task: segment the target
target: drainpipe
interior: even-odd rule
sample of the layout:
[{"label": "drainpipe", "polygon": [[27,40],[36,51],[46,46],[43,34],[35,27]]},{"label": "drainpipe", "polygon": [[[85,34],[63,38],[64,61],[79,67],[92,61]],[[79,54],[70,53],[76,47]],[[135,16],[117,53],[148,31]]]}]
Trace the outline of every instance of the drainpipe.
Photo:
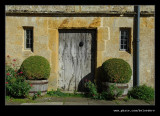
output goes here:
[{"label": "drainpipe", "polygon": [[138,5],[139,6],[135,6],[135,13],[136,11],[135,22],[136,28],[135,29],[136,33],[135,31],[136,35],[136,38],[135,36],[136,41],[135,39],[136,44],[135,48],[136,47],[135,51],[136,49],[135,53],[136,57],[135,56],[136,60],[135,58],[136,62],[135,60],[136,65],[135,63],[136,68],[135,66],[136,70],[136,73],[135,71],[136,75],[135,74],[136,78],[136,82],[135,86],[139,86],[139,45],[140,39],[139,38],[140,24],[140,6]]}]

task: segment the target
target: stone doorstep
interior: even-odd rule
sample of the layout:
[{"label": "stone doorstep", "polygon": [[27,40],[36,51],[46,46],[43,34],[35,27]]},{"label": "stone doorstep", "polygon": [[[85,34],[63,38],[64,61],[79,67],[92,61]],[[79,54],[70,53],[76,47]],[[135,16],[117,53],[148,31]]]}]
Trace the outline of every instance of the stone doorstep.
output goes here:
[{"label": "stone doorstep", "polygon": [[[74,91],[62,91],[60,92],[67,93],[74,93]],[[76,92],[76,94],[85,94],[85,92]]]}]

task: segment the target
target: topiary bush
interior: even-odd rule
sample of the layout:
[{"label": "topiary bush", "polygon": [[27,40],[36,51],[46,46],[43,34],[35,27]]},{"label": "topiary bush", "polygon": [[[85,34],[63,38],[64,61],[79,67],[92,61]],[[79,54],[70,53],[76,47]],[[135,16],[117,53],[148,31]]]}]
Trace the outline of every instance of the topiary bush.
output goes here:
[{"label": "topiary bush", "polygon": [[134,87],[133,86],[132,90],[129,91],[127,95],[128,95],[129,98],[133,98],[137,99],[146,100],[147,101],[154,100],[154,89],[145,85],[142,85]]},{"label": "topiary bush", "polygon": [[102,64],[102,81],[106,82],[107,80],[107,82],[116,83],[114,82],[119,83],[128,83],[130,81],[132,73],[132,70],[130,66],[127,62],[122,59],[118,58],[113,58],[111,59],[110,59],[106,61]]},{"label": "topiary bush", "polygon": [[46,79],[44,80],[48,79],[48,78],[50,75],[50,65],[47,59],[41,56],[31,56],[29,57],[23,61],[23,62],[20,68],[20,71],[22,71],[24,76],[27,78],[25,79],[34,80],[41,80]]}]

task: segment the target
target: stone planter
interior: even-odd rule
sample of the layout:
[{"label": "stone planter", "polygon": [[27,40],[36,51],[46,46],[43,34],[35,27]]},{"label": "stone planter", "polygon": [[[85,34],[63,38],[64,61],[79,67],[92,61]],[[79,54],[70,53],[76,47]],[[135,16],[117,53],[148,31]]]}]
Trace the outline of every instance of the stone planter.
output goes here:
[{"label": "stone planter", "polygon": [[47,93],[48,85],[48,80],[27,80],[25,81],[29,81],[29,82],[32,86],[32,87],[29,92],[29,96],[32,96],[36,93],[40,91],[42,96],[46,94]]},{"label": "stone planter", "polygon": [[106,82],[102,82],[102,85],[106,88],[107,88],[111,85],[115,84],[116,88],[117,86],[118,88],[123,90],[122,97],[128,96],[127,95],[128,91],[128,87],[129,87],[127,83],[114,83]]}]

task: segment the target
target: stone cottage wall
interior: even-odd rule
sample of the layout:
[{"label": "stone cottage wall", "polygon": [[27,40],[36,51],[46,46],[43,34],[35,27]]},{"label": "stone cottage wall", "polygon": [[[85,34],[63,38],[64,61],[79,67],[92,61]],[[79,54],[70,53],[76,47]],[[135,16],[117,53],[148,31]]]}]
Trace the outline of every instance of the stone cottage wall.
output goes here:
[{"label": "stone cottage wall", "polygon": [[[46,5],[38,6],[27,6],[19,5],[21,6],[12,5],[10,6],[6,6],[6,22],[5,26],[6,60],[6,64],[8,61],[7,55],[10,55],[11,58],[17,59],[19,65],[28,57],[34,55],[39,55],[43,56],[48,59],[51,65],[51,74],[49,78],[49,90],[57,89],[58,85],[58,69],[59,71],[58,62],[59,61],[58,56],[59,38],[58,29],[97,29],[97,49],[96,78],[98,78],[98,69],[102,64],[106,60],[113,57],[123,58],[125,60],[130,64],[133,71],[133,41],[134,13],[134,6],[114,6],[110,5],[92,6],[86,6],[88,5],[80,6],[71,6],[73,5],[61,6],[58,5],[54,6],[44,6]],[[150,86],[154,87],[154,51],[154,6],[141,6],[140,30],[140,84],[146,84]],[[119,51],[119,31],[120,27],[127,27],[131,28],[131,52]],[[23,26],[33,26],[34,30],[34,41],[33,52],[24,49],[24,33]],[[133,76],[129,83],[130,87],[133,86]]]}]

